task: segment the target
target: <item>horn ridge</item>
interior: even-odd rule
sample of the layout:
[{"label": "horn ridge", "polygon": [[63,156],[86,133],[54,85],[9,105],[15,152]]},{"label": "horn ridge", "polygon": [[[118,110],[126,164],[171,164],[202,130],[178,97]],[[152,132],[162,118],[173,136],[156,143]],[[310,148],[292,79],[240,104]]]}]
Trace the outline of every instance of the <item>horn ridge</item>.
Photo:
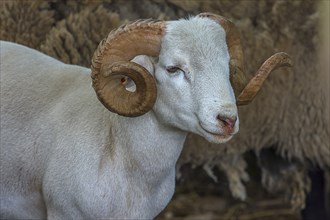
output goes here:
[{"label": "horn ridge", "polygon": [[256,73],[254,77],[250,80],[237,99],[237,105],[246,105],[250,103],[252,101],[259,91],[261,89],[262,85],[269,75],[270,73],[278,68],[283,67],[292,67],[292,61],[290,57],[287,53],[283,52],[278,52],[273,55],[266,60],[261,66]]},{"label": "horn ridge", "polygon": [[[163,34],[165,25],[165,21],[157,21],[150,19],[144,19],[131,22],[123,25],[116,29],[111,31],[99,44],[92,58],[91,71],[92,85],[99,99],[103,105],[111,111],[123,116],[136,117],[144,114],[152,108],[155,102],[157,92],[155,82],[151,74],[144,68],[138,64],[129,61],[138,55],[157,56],[159,55],[161,41]],[[136,92],[129,92],[125,90],[124,86],[120,84],[119,75],[128,77],[132,79],[136,85]]]}]

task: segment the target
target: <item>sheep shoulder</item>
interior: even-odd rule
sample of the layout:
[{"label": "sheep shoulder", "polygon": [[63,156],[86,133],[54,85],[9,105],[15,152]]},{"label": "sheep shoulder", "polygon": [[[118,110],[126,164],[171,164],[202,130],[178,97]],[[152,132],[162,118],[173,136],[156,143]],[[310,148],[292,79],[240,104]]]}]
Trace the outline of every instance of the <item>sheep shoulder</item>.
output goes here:
[{"label": "sheep shoulder", "polygon": [[[49,151],[55,143],[61,144],[59,141],[61,137],[57,136],[55,141],[55,134],[68,134],[69,131],[79,127],[76,131],[76,137],[84,136],[78,132],[84,130],[88,123],[88,129],[92,129],[97,122],[93,122],[91,112],[102,114],[103,108],[98,102],[90,85],[90,70],[79,66],[67,65],[35,50],[19,45],[7,42],[1,42],[1,117],[2,115],[1,125],[5,126],[2,131],[12,132],[14,135],[21,134],[20,136],[15,137],[2,133],[2,137],[8,137],[8,143],[2,140],[2,147],[7,147],[14,145],[36,147],[42,136],[50,143],[43,143],[44,149]],[[28,152],[32,149],[26,149]]]},{"label": "sheep shoulder", "polygon": [[[47,190],[45,186],[55,186],[72,183],[71,188],[75,186],[72,181],[65,180],[73,175],[81,179],[81,174],[72,173],[72,169],[82,173],[89,166],[99,168],[99,161],[91,159],[106,147],[104,143],[111,144],[108,139],[110,127],[109,118],[103,117],[104,108],[98,101],[90,84],[90,70],[79,66],[67,65],[37,51],[17,44],[6,42],[1,42],[1,164],[3,171],[1,175],[1,194],[7,199],[1,201],[2,213],[6,214],[6,209],[21,209],[23,203],[31,204],[22,216],[38,217],[46,215],[43,201]],[[86,158],[86,161],[80,162],[78,158]],[[62,192],[62,190],[54,188],[52,190]],[[76,169],[72,166],[81,166]],[[64,184],[58,184],[58,180]],[[98,116],[93,116],[91,112]],[[84,175],[89,175],[86,171]]]}]

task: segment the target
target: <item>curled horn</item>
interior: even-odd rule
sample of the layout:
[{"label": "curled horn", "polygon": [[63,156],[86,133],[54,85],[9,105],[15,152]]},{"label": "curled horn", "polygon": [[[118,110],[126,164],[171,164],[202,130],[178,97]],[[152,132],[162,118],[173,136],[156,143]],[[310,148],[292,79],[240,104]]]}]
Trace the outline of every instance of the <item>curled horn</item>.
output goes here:
[{"label": "curled horn", "polygon": [[272,71],[280,67],[285,66],[292,66],[292,62],[288,54],[283,52],[277,53],[272,56],[265,61],[259,69],[251,80],[247,83],[244,72],[244,65],[243,54],[241,46],[238,32],[236,26],[232,22],[221,16],[215,14],[209,13],[202,13],[197,16],[201,17],[205,17],[209,18],[213,20],[223,27],[226,33],[226,40],[230,56],[230,78],[235,94],[237,98],[237,105],[246,105],[250,103],[254,98],[261,88],[265,80]]},{"label": "curled horn", "polygon": [[278,52],[267,59],[261,66],[258,70],[255,75],[247,84],[244,89],[240,94],[237,99],[237,105],[246,105],[250,103],[254,98],[258,92],[261,88],[263,83],[271,72],[276,69],[280,67],[284,67],[285,66],[290,67],[292,66],[292,62],[288,54],[287,54],[283,52]]},{"label": "curled horn", "polygon": [[[155,81],[152,75],[145,68],[140,65],[129,61],[138,55],[158,56],[165,25],[163,21],[141,20],[122,26],[109,33],[107,37],[101,41],[92,58],[92,63],[91,67],[92,71],[92,84],[98,98],[105,107],[111,111],[123,116],[132,117],[136,117],[144,114],[152,108],[156,100],[157,94],[157,90]],[[127,77],[133,80],[136,86],[136,92],[127,91],[123,83]]]}]

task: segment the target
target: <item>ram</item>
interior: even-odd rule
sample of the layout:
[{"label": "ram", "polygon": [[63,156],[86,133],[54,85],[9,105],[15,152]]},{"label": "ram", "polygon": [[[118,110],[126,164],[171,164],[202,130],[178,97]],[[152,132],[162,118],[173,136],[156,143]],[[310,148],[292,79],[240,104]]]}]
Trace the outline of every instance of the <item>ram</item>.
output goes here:
[{"label": "ram", "polygon": [[[123,26],[113,31],[100,43],[93,56],[91,70],[83,67],[64,64],[37,51],[9,42],[1,42],[1,218],[89,218],[153,218],[164,208],[173,195],[175,184],[175,164],[181,152],[187,133],[192,132],[200,135],[213,143],[222,143],[230,140],[239,128],[236,104],[246,104],[251,101],[270,72],[280,66],[287,66],[291,64],[290,58],[284,53],[275,54],[266,61],[249,83],[245,83],[242,67],[242,52],[237,30],[231,22],[218,15],[204,13],[186,20],[164,21],[140,20]],[[92,76],[92,89],[90,85],[90,71]],[[239,94],[237,101],[235,95]]]}]

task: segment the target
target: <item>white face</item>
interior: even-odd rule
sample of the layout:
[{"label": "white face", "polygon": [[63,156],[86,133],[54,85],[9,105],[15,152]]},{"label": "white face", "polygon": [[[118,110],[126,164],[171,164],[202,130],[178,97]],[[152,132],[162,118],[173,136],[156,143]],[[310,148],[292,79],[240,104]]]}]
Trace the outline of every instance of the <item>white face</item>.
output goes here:
[{"label": "white face", "polygon": [[222,143],[228,141],[239,130],[239,124],[235,96],[229,80],[229,55],[225,40],[225,31],[216,23],[206,18],[193,18],[189,20],[181,20],[167,23],[167,32],[163,39],[159,60],[155,64],[154,74],[157,84],[158,97],[155,105],[153,109],[158,118],[164,123],[176,127],[180,129],[198,134],[204,137],[211,142]]}]

